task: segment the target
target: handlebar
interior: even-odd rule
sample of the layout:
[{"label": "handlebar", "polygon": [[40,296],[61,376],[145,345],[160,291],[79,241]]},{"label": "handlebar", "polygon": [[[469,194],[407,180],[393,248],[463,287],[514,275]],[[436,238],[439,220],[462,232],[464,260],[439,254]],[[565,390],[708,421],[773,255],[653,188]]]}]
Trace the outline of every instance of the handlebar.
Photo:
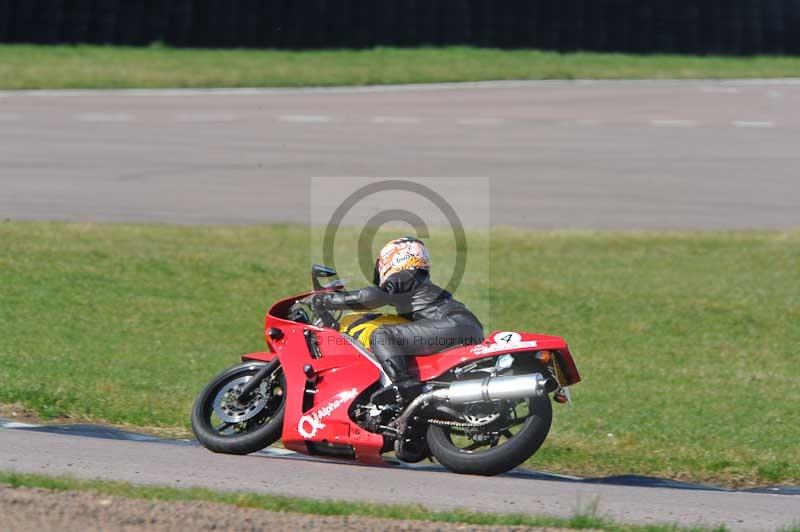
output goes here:
[{"label": "handlebar", "polygon": [[322,302],[321,294],[324,294],[325,291],[316,291],[298,302],[308,306],[315,318],[319,319],[323,326],[329,328],[339,329],[339,323],[331,311],[324,306]]}]

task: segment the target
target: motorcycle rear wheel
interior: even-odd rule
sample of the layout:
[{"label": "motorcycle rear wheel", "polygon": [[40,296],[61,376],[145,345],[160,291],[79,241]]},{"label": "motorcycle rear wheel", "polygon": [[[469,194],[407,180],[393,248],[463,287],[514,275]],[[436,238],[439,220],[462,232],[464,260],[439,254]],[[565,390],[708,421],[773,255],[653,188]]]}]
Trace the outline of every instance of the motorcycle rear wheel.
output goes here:
[{"label": "motorcycle rear wheel", "polygon": [[497,437],[493,444],[487,443],[488,449],[478,451],[479,444],[475,443],[462,447],[469,437],[459,434],[458,430],[432,424],[427,428],[427,442],[432,455],[447,469],[456,473],[490,476],[506,472],[516,467],[532,456],[542,445],[550,430],[552,419],[552,406],[548,395],[529,398],[521,404],[527,403],[527,417],[519,422],[520,429],[514,434],[509,428],[502,429],[506,435]]},{"label": "motorcycle rear wheel", "polygon": [[286,386],[282,371],[277,359],[269,363],[276,367],[252,395],[249,401],[242,404],[237,402],[237,393],[258,371],[264,367],[264,363],[248,362],[236,365],[226,370],[213,379],[200,394],[194,403],[191,419],[192,429],[199,442],[206,448],[216,453],[243,455],[257,451],[274,443],[280,439],[283,424]]}]

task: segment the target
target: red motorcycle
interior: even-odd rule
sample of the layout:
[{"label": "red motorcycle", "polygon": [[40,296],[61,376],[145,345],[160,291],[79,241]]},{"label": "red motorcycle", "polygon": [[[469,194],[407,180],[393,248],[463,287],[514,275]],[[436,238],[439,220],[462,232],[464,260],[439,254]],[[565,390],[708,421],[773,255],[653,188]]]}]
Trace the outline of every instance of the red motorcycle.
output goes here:
[{"label": "red motorcycle", "polygon": [[410,357],[410,366],[424,385],[422,393],[408,403],[398,396],[394,402],[373,405],[371,395],[391,382],[372,353],[339,325],[344,318],[323,308],[313,296],[323,291],[342,290],[345,283],[334,279],[323,287],[319,279],[335,277],[336,271],[316,264],[312,269],[314,291],[279,301],[269,309],[265,321],[267,351],[242,355],[242,362],[215,377],[198,396],[192,411],[192,428],[197,438],[209,451],[247,455],[281,440],[284,447],[301,453],[378,464],[386,463],[381,455],[393,450],[397,458],[408,463],[434,458],[452,472],[494,476],[518,466],[538,450],[550,430],[552,415],[550,396],[559,404],[570,401],[567,387],[581,380],[565,340],[559,337],[517,332],[493,332],[481,344],[453,347],[432,355]]}]

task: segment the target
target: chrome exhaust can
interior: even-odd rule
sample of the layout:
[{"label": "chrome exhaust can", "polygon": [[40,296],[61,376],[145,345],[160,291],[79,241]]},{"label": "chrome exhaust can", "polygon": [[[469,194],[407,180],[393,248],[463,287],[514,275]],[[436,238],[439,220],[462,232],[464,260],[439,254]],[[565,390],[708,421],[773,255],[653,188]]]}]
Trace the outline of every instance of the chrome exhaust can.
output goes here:
[{"label": "chrome exhaust can", "polygon": [[479,380],[470,380],[453,383],[446,389],[436,390],[438,397],[446,399],[450,403],[459,404],[500,400],[517,400],[545,394],[557,388],[557,384],[552,378],[545,377],[540,372],[526,375],[497,377],[489,377]]}]

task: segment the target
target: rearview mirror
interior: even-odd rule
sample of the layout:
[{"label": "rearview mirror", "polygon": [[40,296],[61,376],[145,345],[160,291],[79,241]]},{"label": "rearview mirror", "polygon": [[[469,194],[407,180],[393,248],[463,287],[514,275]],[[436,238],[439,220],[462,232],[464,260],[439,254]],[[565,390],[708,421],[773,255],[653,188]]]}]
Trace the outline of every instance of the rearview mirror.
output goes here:
[{"label": "rearview mirror", "polygon": [[321,290],[322,288],[318,278],[325,277],[332,277],[337,275],[335,269],[323,265],[313,264],[311,270],[312,284],[315,290]]},{"label": "rearview mirror", "polygon": [[335,269],[323,265],[315,264],[312,267],[312,276],[317,277],[331,277],[337,275]]}]

